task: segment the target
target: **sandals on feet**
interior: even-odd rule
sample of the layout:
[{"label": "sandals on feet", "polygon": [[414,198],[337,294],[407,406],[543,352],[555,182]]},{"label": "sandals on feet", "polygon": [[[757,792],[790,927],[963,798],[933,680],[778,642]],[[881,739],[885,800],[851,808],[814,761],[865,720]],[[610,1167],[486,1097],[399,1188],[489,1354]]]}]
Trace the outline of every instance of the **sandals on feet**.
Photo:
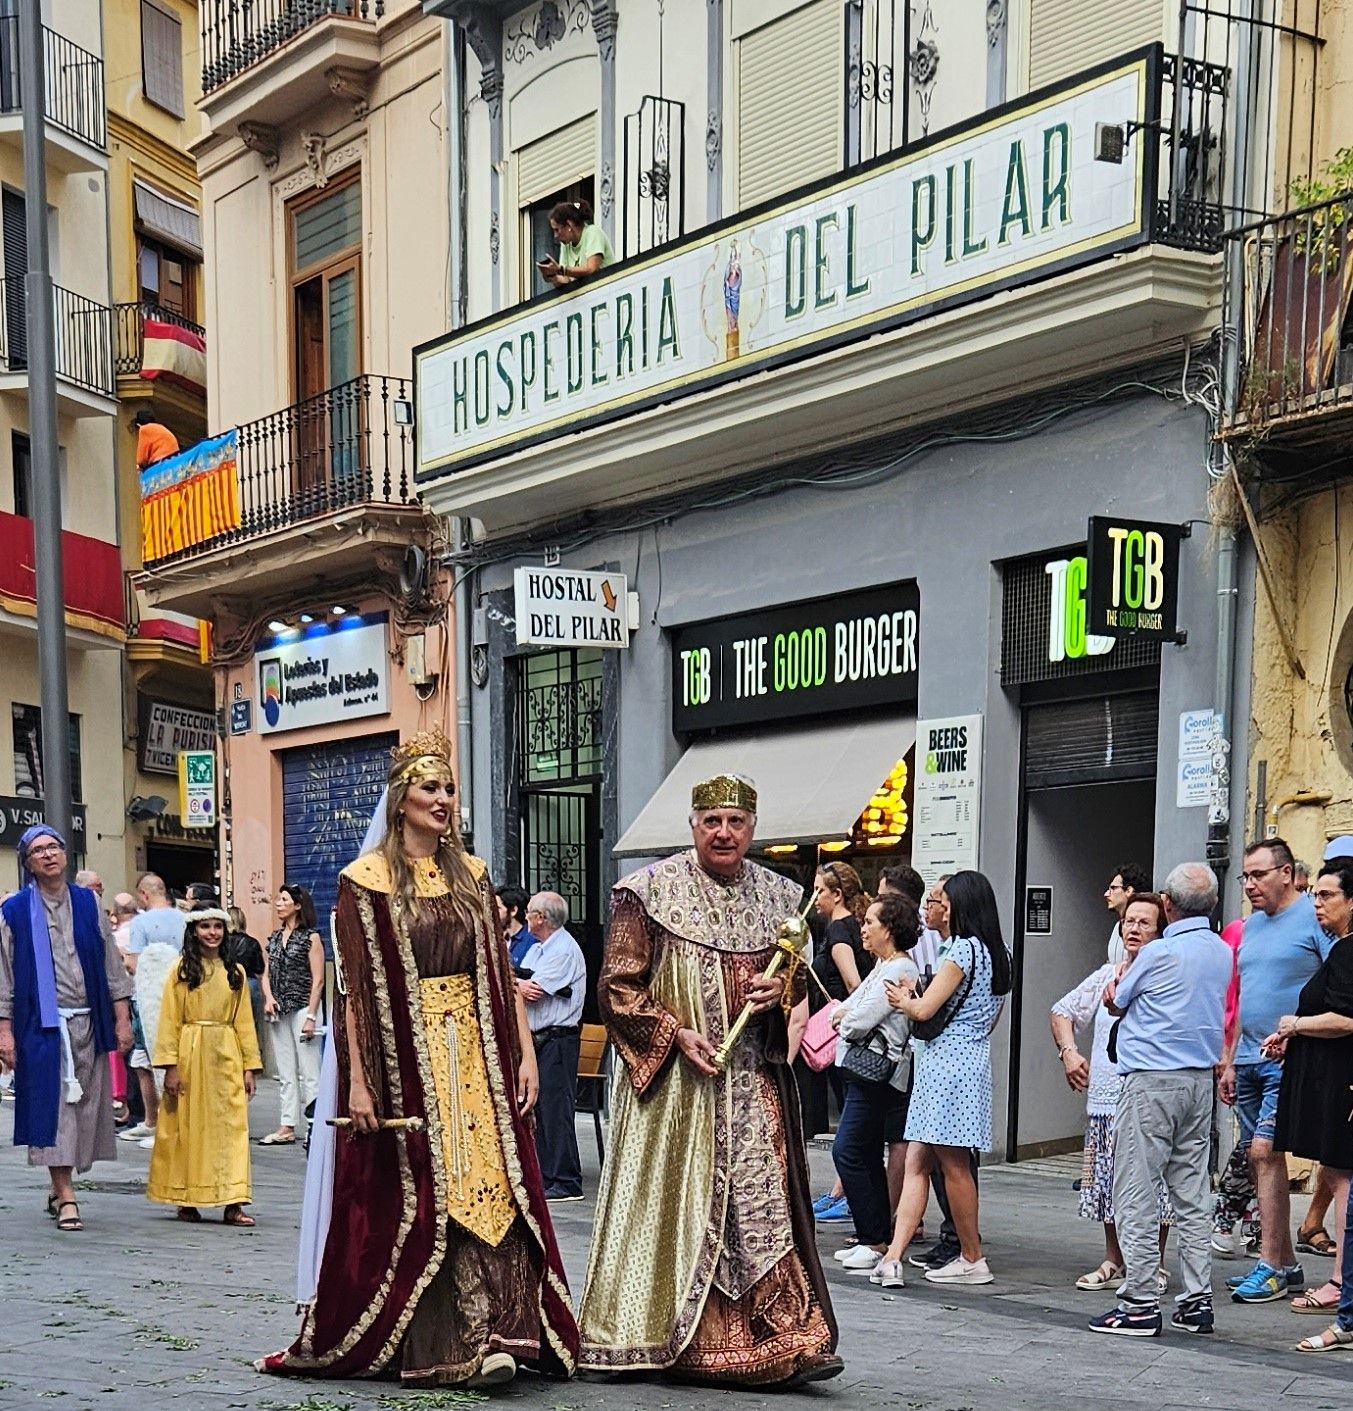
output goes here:
[{"label": "sandals on feet", "polygon": [[253,1227],[256,1223],[255,1219],[244,1210],[240,1204],[227,1206],[223,1214],[223,1224],[240,1227]]},{"label": "sandals on feet", "polygon": [[1353,1330],[1345,1330],[1335,1323],[1320,1333],[1301,1339],[1294,1349],[1299,1352],[1321,1352],[1353,1347]]},{"label": "sandals on feet", "polygon": [[1094,1270],[1080,1277],[1075,1283],[1076,1288],[1083,1291],[1101,1291],[1119,1283],[1127,1276],[1124,1267],[1105,1260]]},{"label": "sandals on feet", "polygon": [[46,1199],[45,1212],[49,1219],[55,1220],[58,1218],[59,1208],[55,1194],[49,1194]]},{"label": "sandals on feet", "polygon": [[1332,1297],[1322,1300],[1319,1296],[1321,1289],[1309,1290],[1291,1299],[1289,1305],[1292,1311],[1301,1314],[1325,1315],[1337,1311],[1339,1300],[1339,1293],[1336,1287]]},{"label": "sandals on feet", "polygon": [[1336,1243],[1323,1227],[1318,1227],[1314,1232],[1298,1231],[1295,1248],[1297,1252],[1332,1258],[1336,1251]]},{"label": "sandals on feet", "polygon": [[[71,1232],[82,1231],[84,1227],[79,1214],[79,1207],[77,1202],[71,1200],[58,1203],[57,1210],[58,1210],[56,1227],[60,1232]],[[59,1213],[69,1209],[75,1210],[75,1214],[70,1216]]]},{"label": "sandals on feet", "polygon": [[202,1219],[201,1215],[197,1208],[193,1207],[180,1207],[177,1212],[176,1219],[181,1222],[188,1223],[200,1223]]},{"label": "sandals on feet", "polygon": [[281,1136],[276,1131],[260,1139],[258,1144],[268,1146],[297,1144],[295,1135],[289,1136]]}]

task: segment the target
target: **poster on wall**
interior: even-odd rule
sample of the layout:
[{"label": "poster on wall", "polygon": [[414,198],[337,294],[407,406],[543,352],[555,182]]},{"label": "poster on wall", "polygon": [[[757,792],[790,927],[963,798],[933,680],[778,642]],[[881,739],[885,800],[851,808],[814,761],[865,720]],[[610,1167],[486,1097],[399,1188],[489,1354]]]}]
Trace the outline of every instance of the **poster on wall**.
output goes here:
[{"label": "poster on wall", "polygon": [[214,750],[216,741],[216,716],[213,712],[141,696],[139,700],[139,722],[140,768],[145,773],[177,775],[179,752],[186,750]]},{"label": "poster on wall", "polygon": [[255,661],[259,732],[266,734],[358,719],[388,713],[388,656],[386,640],[387,614],[364,617],[348,616],[332,624],[320,624],[265,639],[256,646]]},{"label": "poster on wall", "polygon": [[929,885],[940,875],[978,867],[982,750],[982,718],[981,714],[918,721],[916,740],[914,797],[915,805],[912,863]]}]

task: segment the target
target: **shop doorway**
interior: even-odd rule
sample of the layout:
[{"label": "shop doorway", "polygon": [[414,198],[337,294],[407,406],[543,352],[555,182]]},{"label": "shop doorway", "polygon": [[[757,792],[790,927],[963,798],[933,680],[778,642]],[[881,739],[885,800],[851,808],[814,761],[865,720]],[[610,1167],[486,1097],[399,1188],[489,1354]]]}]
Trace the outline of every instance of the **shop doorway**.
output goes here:
[{"label": "shop doorway", "polygon": [[567,927],[582,948],[589,968],[584,1019],[596,1020],[595,982],[599,972],[604,939],[602,912],[602,829],[601,814],[603,664],[601,650],[581,649],[545,653],[520,659],[518,666],[517,808],[520,828],[521,884],[529,892],[555,890],[567,901],[570,919]]},{"label": "shop doorway", "polygon": [[171,844],[146,840],[146,870],[157,874],[163,879],[170,892],[182,896],[189,883],[205,882],[218,887],[215,849]]},{"label": "shop doorway", "polygon": [[[1009,1093],[1008,1159],[1075,1147],[1084,1133],[1085,1097],[1069,1089],[1050,1046],[1049,1014],[1052,1004],[1107,960],[1107,946],[1114,919],[1102,895],[1117,866],[1136,861],[1151,869],[1156,791],[1158,697],[1154,691],[1025,707],[1020,854],[1016,902],[1012,1072],[1018,1076]],[[1044,907],[1045,897],[1030,890],[1051,888],[1051,908]]]}]

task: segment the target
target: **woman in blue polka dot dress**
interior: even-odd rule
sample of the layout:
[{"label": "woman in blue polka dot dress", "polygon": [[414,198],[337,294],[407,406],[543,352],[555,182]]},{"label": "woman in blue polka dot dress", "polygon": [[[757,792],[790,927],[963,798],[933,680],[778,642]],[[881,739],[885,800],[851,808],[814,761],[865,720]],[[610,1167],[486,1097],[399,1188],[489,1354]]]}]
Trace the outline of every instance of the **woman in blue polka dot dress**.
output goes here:
[{"label": "woman in blue polka dot dress", "polygon": [[948,1017],[942,1032],[929,1042],[916,1042],[915,1073],[905,1136],[909,1144],[903,1193],[898,1208],[892,1243],[870,1279],[887,1287],[902,1286],[902,1254],[924,1215],[932,1164],[941,1166],[962,1252],[946,1266],[925,1272],[930,1282],[985,1285],[993,1278],[980,1247],[976,1186],[969,1167],[969,1149],[990,1150],[992,1143],[992,1086],[990,1038],[1012,983],[1011,959],[1003,941],[997,905],[991,885],[983,874],[971,870],[958,872],[943,886],[950,908],[950,939],[940,954],[939,971],[921,996],[905,981],[889,987],[890,1002],[915,1022],[928,1020],[942,1012]]}]

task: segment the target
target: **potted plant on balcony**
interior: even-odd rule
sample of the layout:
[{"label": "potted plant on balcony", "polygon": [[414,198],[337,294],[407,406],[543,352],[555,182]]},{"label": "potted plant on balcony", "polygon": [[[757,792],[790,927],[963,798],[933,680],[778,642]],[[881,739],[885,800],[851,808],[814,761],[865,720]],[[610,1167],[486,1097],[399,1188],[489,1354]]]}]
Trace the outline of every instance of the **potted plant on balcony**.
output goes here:
[{"label": "potted plant on balcony", "polygon": [[1240,412],[1251,425],[1262,424],[1277,416],[1314,410],[1338,398],[1341,387],[1353,396],[1353,359],[1348,348],[1353,330],[1347,329],[1350,300],[1353,295],[1353,148],[1344,148],[1328,163],[1319,178],[1297,178],[1288,184],[1292,213],[1269,224],[1247,240],[1245,252],[1246,323],[1250,355],[1240,399]]}]

